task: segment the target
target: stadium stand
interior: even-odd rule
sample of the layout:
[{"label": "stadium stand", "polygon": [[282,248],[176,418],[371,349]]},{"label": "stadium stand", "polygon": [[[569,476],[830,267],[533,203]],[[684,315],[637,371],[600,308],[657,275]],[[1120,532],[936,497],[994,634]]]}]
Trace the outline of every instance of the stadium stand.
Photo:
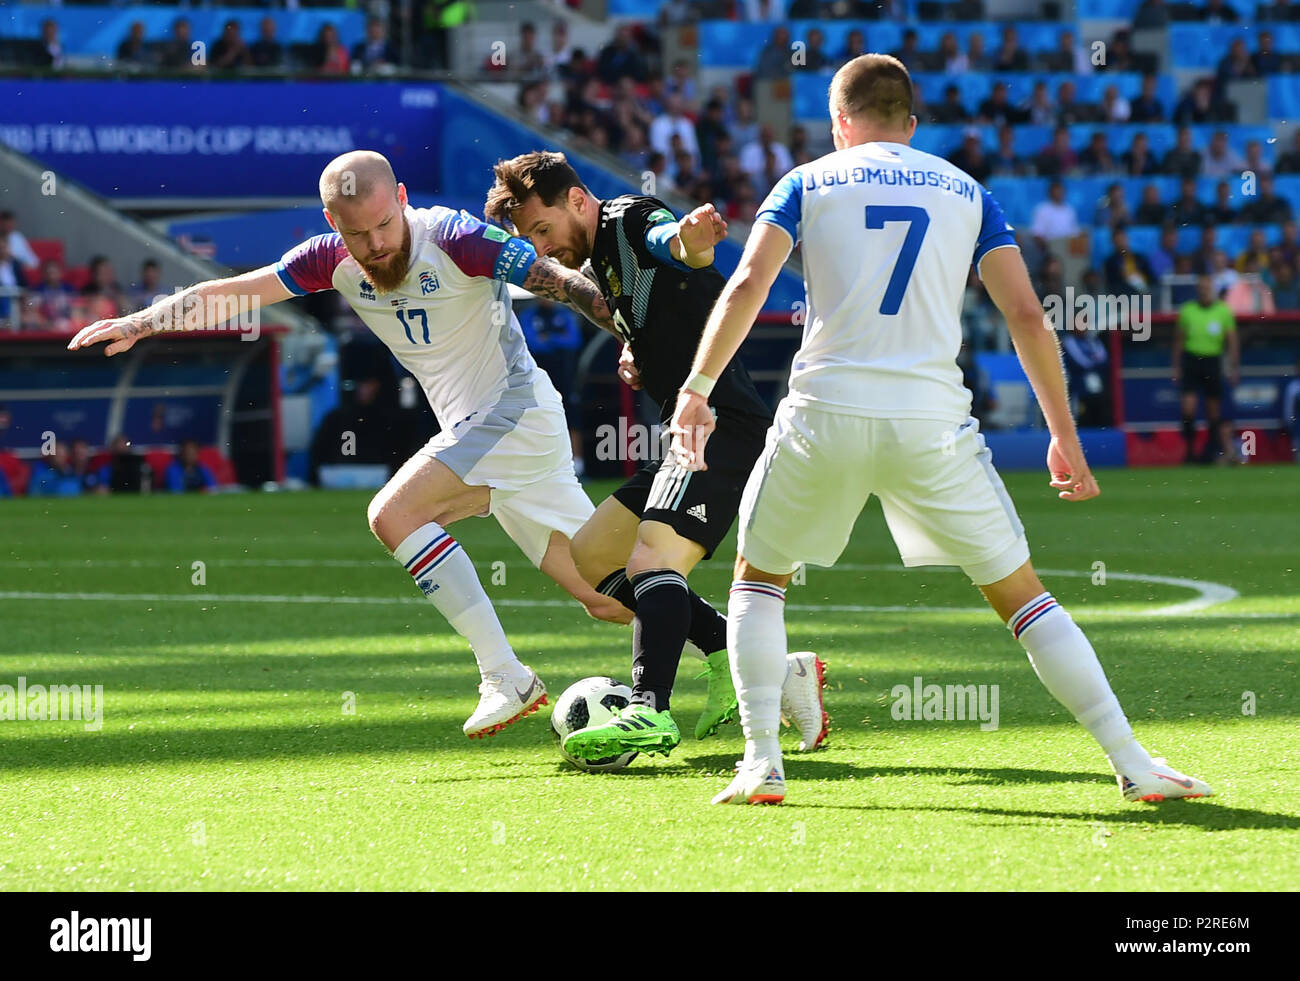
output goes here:
[{"label": "stadium stand", "polygon": [[[768,189],[784,171],[830,150],[825,103],[831,75],[846,59],[864,50],[893,52],[907,64],[916,82],[917,146],[952,160],[988,186],[1015,227],[1036,282],[1047,289],[1103,290],[1118,277],[1155,312],[1153,337],[1168,340],[1168,320],[1200,272],[1212,275],[1243,318],[1259,317],[1258,346],[1247,345],[1250,423],[1265,426],[1276,410],[1263,395],[1281,390],[1300,350],[1286,316],[1299,316],[1300,248],[1292,218],[1300,203],[1300,15],[1289,3],[1030,0],[627,0],[513,5],[484,0],[445,17],[420,3],[410,32],[393,3],[387,23],[341,4],[285,10],[237,6],[189,7],[15,6],[0,8],[0,64],[9,72],[105,87],[125,76],[145,76],[159,86],[203,73],[211,101],[235,103],[252,79],[279,78],[284,100],[317,76],[391,72],[426,89],[403,89],[402,107],[438,109],[415,124],[352,93],[339,96],[351,118],[384,117],[364,138],[412,154],[410,166],[443,175],[418,189],[424,196],[475,210],[477,164],[540,132],[575,156],[608,194],[629,186],[651,188],[683,208],[709,200],[725,212],[739,237]],[[232,199],[199,214],[153,199],[170,230],[240,268],[273,259],[284,240],[317,230],[310,198],[282,193],[244,208]],[[37,228],[29,231],[37,264],[23,268],[9,319],[22,329],[72,329],[100,294],[85,252]],[[1015,371],[1004,377],[1005,340],[973,275],[964,316],[975,377],[989,379],[991,424],[1012,427],[1035,422],[1035,409]],[[1116,416],[1133,433],[1168,426],[1168,414],[1134,409],[1159,400],[1150,352],[1119,330],[1108,335]],[[789,315],[797,284],[769,308],[756,348],[760,381],[776,396],[794,334]],[[418,155],[420,126],[455,140],[461,170]],[[310,311],[346,344],[356,326],[346,313],[318,305]],[[33,132],[0,124],[0,142],[40,158]],[[338,391],[337,380],[303,418],[318,426]],[[177,55],[196,41],[206,45],[202,66]],[[579,370],[578,385],[610,377]],[[1065,192],[1059,204],[1048,199],[1057,179]],[[302,185],[301,175],[286,166],[286,184]],[[122,91],[101,88],[102,98],[122,99]],[[305,448],[291,470],[305,474]]]}]

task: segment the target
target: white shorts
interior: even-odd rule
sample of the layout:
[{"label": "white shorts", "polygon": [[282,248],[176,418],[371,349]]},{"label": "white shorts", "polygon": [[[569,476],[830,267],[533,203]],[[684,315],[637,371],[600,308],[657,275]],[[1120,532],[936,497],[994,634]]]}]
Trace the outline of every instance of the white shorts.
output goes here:
[{"label": "white shorts", "polygon": [[960,566],[978,586],[996,582],[1014,571],[1030,558],[1023,528],[973,417],[960,425],[934,420],[860,417],[782,401],[769,431],[766,446],[746,485],[740,509],[739,552],[758,569],[775,574],[791,574],[800,563],[831,567],[842,554],[859,515],[872,493],[879,497],[888,526],[904,566]]},{"label": "white shorts", "polygon": [[417,453],[441,461],[468,485],[491,487],[489,509],[482,516],[494,515],[500,525],[534,565],[540,565],[554,530],[571,539],[594,512],[594,506],[574,474],[570,437],[562,403],[550,385],[535,385],[517,392],[506,392],[494,406],[475,413],[436,435]]}]

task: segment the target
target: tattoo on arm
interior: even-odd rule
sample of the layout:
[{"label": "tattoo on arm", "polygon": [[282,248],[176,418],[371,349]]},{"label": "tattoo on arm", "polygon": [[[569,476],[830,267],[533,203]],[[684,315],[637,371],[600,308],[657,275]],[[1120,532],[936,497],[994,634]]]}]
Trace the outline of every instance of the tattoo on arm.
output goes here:
[{"label": "tattoo on arm", "polygon": [[612,333],[617,333],[610,310],[597,286],[581,273],[567,268],[549,257],[539,257],[533,264],[523,282],[523,288],[539,296],[565,304],[586,317],[601,328]]}]

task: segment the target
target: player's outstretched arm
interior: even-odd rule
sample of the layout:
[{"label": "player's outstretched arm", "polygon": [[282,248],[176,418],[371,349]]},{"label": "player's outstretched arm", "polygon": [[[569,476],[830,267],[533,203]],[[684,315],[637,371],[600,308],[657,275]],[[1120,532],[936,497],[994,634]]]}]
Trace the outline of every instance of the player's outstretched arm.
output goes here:
[{"label": "player's outstretched arm", "polygon": [[1006,319],[1015,349],[1043,412],[1051,435],[1047,462],[1051,477],[1050,486],[1058,490],[1060,499],[1080,502],[1101,493],[1088,467],[1069,407],[1059,344],[1034,290],[1020,252],[1016,248],[1004,247],[989,251],[980,262],[979,272],[990,297]]},{"label": "player's outstretched arm", "polygon": [[104,354],[111,356],[127,351],[140,338],[166,331],[202,330],[219,326],[242,311],[250,309],[282,301],[293,295],[280,279],[273,264],[238,276],[196,284],[126,317],[97,321],[78,332],[67,345],[67,350],[75,350],[103,342],[109,342]]},{"label": "player's outstretched arm", "polygon": [[704,469],[704,446],[715,425],[708,401],[713,385],[733,358],[747,335],[769,294],[771,287],[794,244],[790,234],[780,226],[767,222],[758,222],[753,228],[737,268],[720,294],[705,326],[690,375],[679,395],[671,426],[674,452],[685,467],[694,470]]},{"label": "player's outstretched arm", "polygon": [[533,262],[521,284],[523,288],[536,295],[565,304],[603,329],[617,336],[612,314],[597,286],[579,271],[570,269],[550,257],[540,256]]}]

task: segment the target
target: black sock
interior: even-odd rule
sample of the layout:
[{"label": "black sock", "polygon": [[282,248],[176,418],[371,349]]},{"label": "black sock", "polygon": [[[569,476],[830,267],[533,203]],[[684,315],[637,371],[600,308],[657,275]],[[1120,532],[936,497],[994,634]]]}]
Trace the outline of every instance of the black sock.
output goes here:
[{"label": "black sock", "polygon": [[1207,413],[1207,438],[1201,456],[1203,461],[1211,461],[1222,451],[1227,449],[1222,446],[1219,417],[1211,416]]},{"label": "black sock", "polygon": [[619,569],[605,577],[596,587],[596,591],[602,594],[616,599],[628,609],[636,613],[637,605],[634,588],[627,578],[625,569]]},{"label": "black sock", "polygon": [[656,711],[668,711],[673,684],[690,623],[691,613],[688,588],[684,576],[669,568],[638,573],[630,579],[636,594],[637,609],[633,627],[633,688],[632,703],[647,705]]},{"label": "black sock", "polygon": [[692,591],[689,595],[691,618],[688,639],[706,655],[725,649],[727,624],[726,617],[700,596]]},{"label": "black sock", "polygon": [[1195,426],[1194,417],[1184,416],[1182,420],[1182,433],[1185,444],[1185,457],[1190,460],[1194,454]]},{"label": "black sock", "polygon": [[[690,624],[687,638],[706,655],[726,648],[726,618],[709,603],[693,591],[688,590],[690,605]],[[616,599],[634,613],[638,610],[634,587],[627,577],[625,569],[619,569],[605,578],[596,588],[598,592]]]}]

